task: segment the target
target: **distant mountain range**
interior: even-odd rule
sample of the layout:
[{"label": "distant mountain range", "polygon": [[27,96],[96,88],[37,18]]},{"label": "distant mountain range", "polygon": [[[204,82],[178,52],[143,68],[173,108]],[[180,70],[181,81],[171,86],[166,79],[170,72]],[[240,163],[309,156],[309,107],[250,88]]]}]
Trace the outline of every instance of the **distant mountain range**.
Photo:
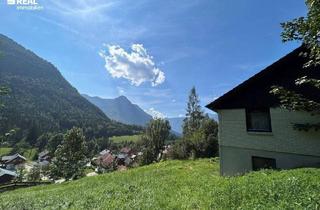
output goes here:
[{"label": "distant mountain range", "polygon": [[0,109],[0,136],[14,127],[17,132],[17,138],[22,139],[27,135],[33,139],[46,132],[62,132],[75,126],[82,127],[87,135],[87,137],[94,136],[102,136],[123,135],[135,133],[135,129],[142,130],[137,127],[126,125],[110,120],[101,110],[81,96],[76,89],[69,84],[54,65],[36,55],[9,38],[0,34],[0,86],[5,86],[9,88],[10,92],[8,96],[2,96],[0,100],[6,105]]},{"label": "distant mountain range", "polygon": [[[183,119],[184,121],[185,117],[177,117],[175,118],[166,118],[169,120],[171,127],[172,130],[180,134],[184,133],[183,132],[182,126],[183,124]],[[209,114],[209,117],[217,121],[218,119],[216,114]]]},{"label": "distant mountain range", "polygon": [[[129,99],[124,96],[121,96],[114,99],[106,99],[95,96],[89,96],[83,93],[82,96],[102,110],[108,117],[116,121],[127,124],[145,126],[153,117],[147,113],[137,105],[132,103]],[[177,134],[181,134],[182,130],[181,126],[184,118],[168,118],[173,132]]]},{"label": "distant mountain range", "polygon": [[152,118],[152,116],[148,114],[137,105],[132,103],[125,96],[121,96],[114,99],[105,99],[95,96],[94,97],[86,95],[87,94],[82,94],[82,96],[102,110],[108,117],[114,120],[122,123],[129,124],[145,126]]},{"label": "distant mountain range", "polygon": [[[89,96],[83,93],[82,96],[102,110],[110,119],[123,123],[131,125],[136,125],[145,126],[153,117],[147,113],[137,105],[132,103],[129,99],[124,96],[121,96],[114,99],[106,99],[95,96]],[[173,133],[178,134],[182,134],[182,128],[184,117],[177,117],[173,118],[166,118],[170,123]],[[209,115],[213,118],[216,117],[213,115]]]},{"label": "distant mountain range", "polygon": [[179,134],[182,134],[182,128],[184,117],[178,117],[174,118],[167,118],[167,119],[169,122],[171,126],[171,129]]}]

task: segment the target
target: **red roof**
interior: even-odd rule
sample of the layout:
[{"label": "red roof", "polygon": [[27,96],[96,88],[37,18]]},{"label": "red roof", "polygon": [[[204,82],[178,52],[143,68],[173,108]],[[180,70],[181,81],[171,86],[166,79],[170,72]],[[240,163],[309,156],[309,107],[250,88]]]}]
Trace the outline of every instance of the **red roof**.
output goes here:
[{"label": "red roof", "polygon": [[124,153],[127,154],[131,152],[133,150],[131,148],[125,147],[121,149],[120,152],[120,153]]},{"label": "red roof", "polygon": [[107,167],[112,165],[114,161],[115,158],[114,157],[112,154],[108,153],[109,154],[106,154],[100,157],[99,160],[100,164],[103,166]]}]

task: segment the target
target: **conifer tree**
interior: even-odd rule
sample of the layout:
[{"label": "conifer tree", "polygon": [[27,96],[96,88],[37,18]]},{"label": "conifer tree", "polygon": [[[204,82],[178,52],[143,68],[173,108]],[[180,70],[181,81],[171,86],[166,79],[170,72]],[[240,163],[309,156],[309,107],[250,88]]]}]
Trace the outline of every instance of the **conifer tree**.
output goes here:
[{"label": "conifer tree", "polygon": [[199,129],[200,128],[202,119],[204,119],[204,114],[199,103],[200,101],[198,95],[197,95],[195,87],[193,87],[190,92],[186,111],[187,111],[186,116],[185,120],[184,118],[183,129],[183,135],[186,136],[187,136],[193,133]]}]

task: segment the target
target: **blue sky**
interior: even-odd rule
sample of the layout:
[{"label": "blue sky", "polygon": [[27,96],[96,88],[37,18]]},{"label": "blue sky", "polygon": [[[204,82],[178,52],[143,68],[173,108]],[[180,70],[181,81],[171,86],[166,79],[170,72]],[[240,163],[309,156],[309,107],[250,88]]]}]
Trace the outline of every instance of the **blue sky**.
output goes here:
[{"label": "blue sky", "polygon": [[55,65],[67,80],[82,93],[107,98],[113,98],[123,94],[146,110],[157,111],[169,117],[184,115],[189,90],[195,86],[199,94],[202,106],[206,104],[256,73],[297,47],[299,43],[282,44],[280,37],[281,30],[280,23],[306,14],[306,8],[303,0],[266,0],[262,1],[252,0],[110,0],[37,0],[43,9],[39,11],[22,11],[8,5],[5,0],[0,1],[0,32],[6,35]]}]

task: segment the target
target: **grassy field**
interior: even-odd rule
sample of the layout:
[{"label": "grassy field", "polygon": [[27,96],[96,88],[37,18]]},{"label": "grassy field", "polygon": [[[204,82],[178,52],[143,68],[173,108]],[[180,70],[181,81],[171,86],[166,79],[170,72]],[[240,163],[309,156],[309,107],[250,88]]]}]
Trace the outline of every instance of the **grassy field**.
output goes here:
[{"label": "grassy field", "polygon": [[10,154],[10,152],[11,152],[13,148],[9,147],[0,147],[0,156],[2,156]]},{"label": "grassy field", "polygon": [[31,148],[33,149],[27,149],[21,154],[29,160],[33,160],[38,151],[37,150],[36,148]]},{"label": "grassy field", "polygon": [[320,169],[299,169],[287,171],[264,171],[251,173],[242,177],[226,178],[218,176],[218,162],[212,162],[207,159],[193,161],[168,161],[123,172],[116,172],[95,177],[88,177],[72,182],[48,186],[40,186],[27,189],[22,189],[0,194],[0,209],[320,209]]},{"label": "grassy field", "polygon": [[[22,155],[28,159],[28,160],[32,160],[35,155],[37,154],[37,149],[35,148],[31,148],[33,149],[23,149],[23,153],[22,151],[21,154]],[[0,156],[2,156],[10,154],[10,152],[14,149],[10,147],[1,147],[0,150]]]},{"label": "grassy field", "polygon": [[139,139],[140,141],[141,135],[133,135],[131,136],[115,136],[110,138],[111,141],[115,143],[128,142],[137,142]]}]

